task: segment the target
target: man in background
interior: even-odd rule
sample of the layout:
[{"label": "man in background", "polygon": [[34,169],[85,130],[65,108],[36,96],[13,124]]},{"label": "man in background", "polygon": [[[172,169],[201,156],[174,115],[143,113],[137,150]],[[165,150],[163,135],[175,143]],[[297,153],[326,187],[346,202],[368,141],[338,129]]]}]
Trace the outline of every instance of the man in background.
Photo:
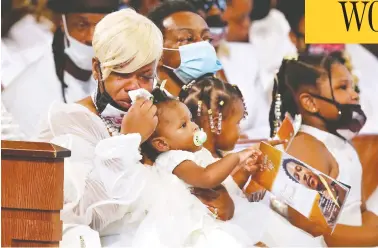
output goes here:
[{"label": "man in background", "polygon": [[253,7],[253,0],[226,0],[226,7],[223,14],[223,19],[228,23],[228,27],[226,37],[227,41],[234,42],[249,42],[249,29],[251,24],[250,15],[252,11]]},{"label": "man in background", "polygon": [[[147,15],[158,27],[163,34],[164,40],[164,49],[162,59],[158,66],[158,78],[166,81],[165,89],[174,96],[178,96],[182,87],[191,81],[200,77],[206,74],[214,74],[223,67],[218,63],[214,48],[210,45],[211,39],[211,35],[209,27],[203,18],[198,14],[196,9],[188,1],[178,0],[169,0],[164,2]],[[184,47],[184,51],[179,49]]]},{"label": "man in background", "polygon": [[[41,15],[40,11],[43,3],[37,2],[33,4],[29,2],[12,0],[3,0],[1,4],[1,50],[2,54],[1,59],[1,92],[12,87],[11,83],[31,64],[43,55],[41,47],[46,47],[51,45],[53,24],[48,19]],[[20,131],[20,127],[18,122],[7,110],[2,101],[1,103],[1,131],[2,139],[7,140],[22,140],[26,138],[24,134]],[[25,34],[27,33],[31,34],[26,39]]]}]

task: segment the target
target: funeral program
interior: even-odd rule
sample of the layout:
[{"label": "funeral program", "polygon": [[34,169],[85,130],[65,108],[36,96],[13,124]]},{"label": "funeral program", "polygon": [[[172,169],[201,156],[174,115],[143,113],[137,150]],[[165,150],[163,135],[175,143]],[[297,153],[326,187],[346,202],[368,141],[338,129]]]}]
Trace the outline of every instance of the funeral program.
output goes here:
[{"label": "funeral program", "polygon": [[333,230],[336,225],[341,212],[345,203],[350,190],[350,186],[344,184],[318,171],[310,166],[280,150],[277,149],[265,142],[260,142],[260,149],[263,154],[263,163],[266,165],[264,169],[259,171],[254,175],[253,179],[256,183],[272,193],[279,200],[285,203],[312,221],[323,226],[328,226]]}]

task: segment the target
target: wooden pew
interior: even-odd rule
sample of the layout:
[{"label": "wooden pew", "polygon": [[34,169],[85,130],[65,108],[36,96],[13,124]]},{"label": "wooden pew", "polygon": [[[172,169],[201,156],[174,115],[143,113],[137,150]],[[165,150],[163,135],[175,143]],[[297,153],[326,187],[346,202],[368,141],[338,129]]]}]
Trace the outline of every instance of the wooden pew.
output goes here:
[{"label": "wooden pew", "polygon": [[2,158],[1,165],[1,247],[58,247],[62,236],[62,223],[60,219],[60,211],[63,207],[64,158],[71,155],[70,151],[52,144],[32,142],[6,141],[1,140],[1,154]]}]

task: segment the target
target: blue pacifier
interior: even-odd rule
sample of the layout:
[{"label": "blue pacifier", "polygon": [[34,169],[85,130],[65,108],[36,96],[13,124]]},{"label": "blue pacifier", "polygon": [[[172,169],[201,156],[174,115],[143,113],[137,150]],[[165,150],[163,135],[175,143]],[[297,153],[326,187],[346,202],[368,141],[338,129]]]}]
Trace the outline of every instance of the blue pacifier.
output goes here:
[{"label": "blue pacifier", "polygon": [[207,139],[207,135],[203,130],[202,128],[201,130],[199,130],[194,133],[193,140],[194,144],[199,147],[200,146],[201,146],[205,143]]}]

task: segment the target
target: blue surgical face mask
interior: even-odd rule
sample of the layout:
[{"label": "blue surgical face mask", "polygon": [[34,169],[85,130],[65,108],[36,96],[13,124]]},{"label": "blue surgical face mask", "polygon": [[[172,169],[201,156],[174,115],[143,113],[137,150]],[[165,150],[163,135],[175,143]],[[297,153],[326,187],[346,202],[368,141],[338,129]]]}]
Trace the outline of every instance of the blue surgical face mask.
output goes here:
[{"label": "blue surgical face mask", "polygon": [[213,73],[213,74],[222,69],[222,64],[218,59],[214,48],[209,42],[204,41],[193,43],[181,46],[177,49],[163,48],[166,50],[179,51],[181,60],[181,63],[179,67],[175,69],[171,67],[164,65],[163,66],[172,70],[175,74],[184,84],[188,84],[191,80],[197,79],[206,74]]}]

